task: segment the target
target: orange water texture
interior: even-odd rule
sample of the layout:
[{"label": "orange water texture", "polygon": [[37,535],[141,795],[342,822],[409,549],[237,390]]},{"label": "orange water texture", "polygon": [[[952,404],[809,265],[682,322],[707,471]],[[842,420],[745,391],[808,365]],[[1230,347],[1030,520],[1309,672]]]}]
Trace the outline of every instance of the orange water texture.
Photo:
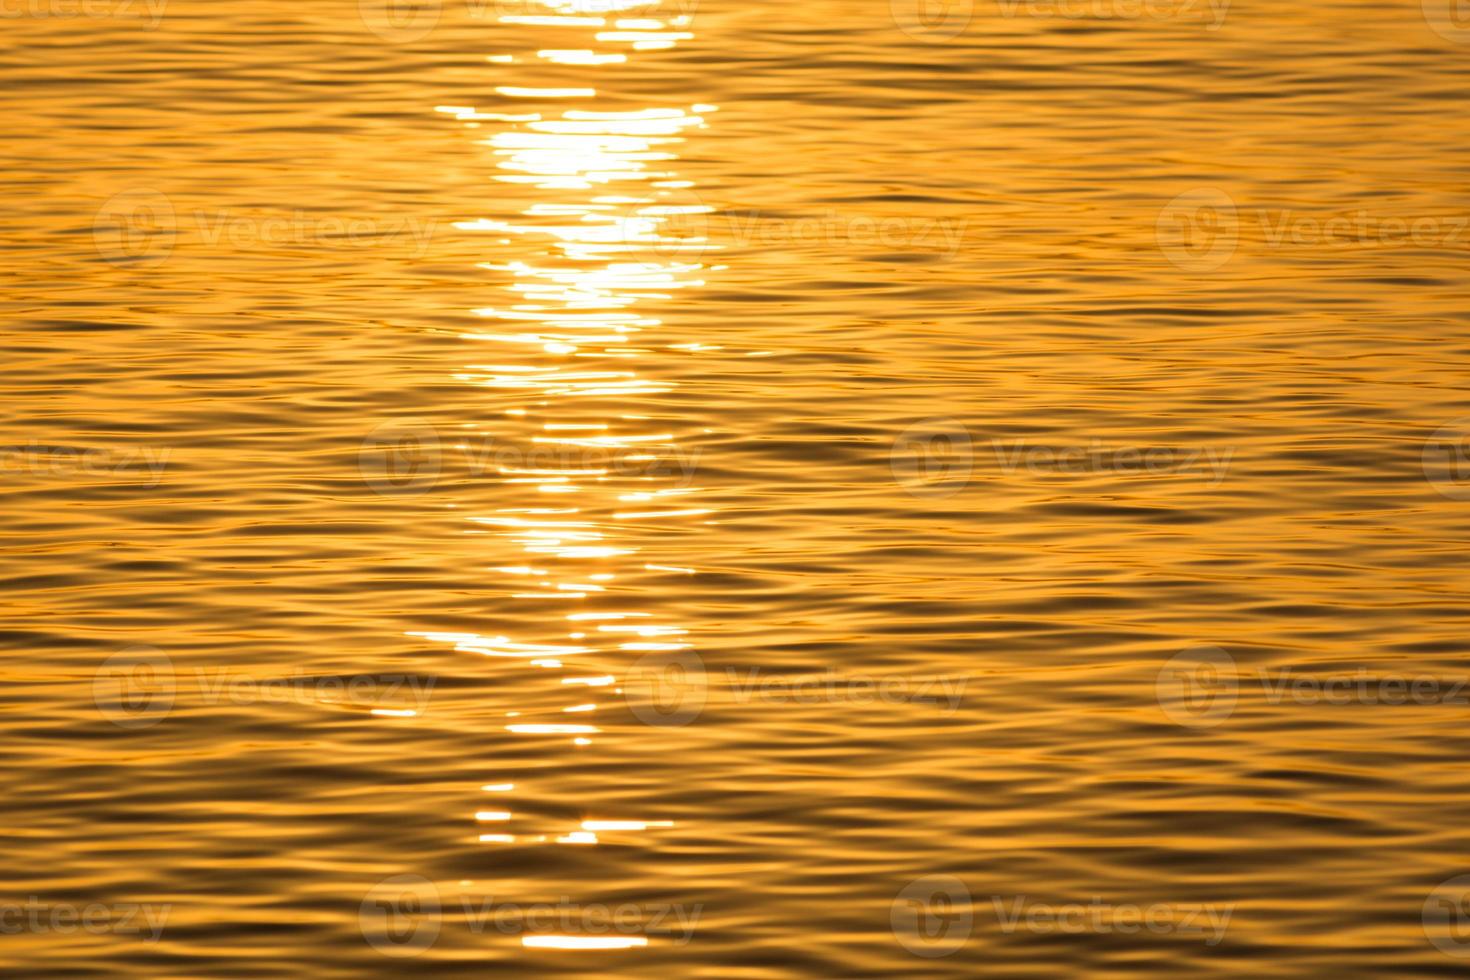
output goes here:
[{"label": "orange water texture", "polygon": [[1470,968],[1470,738],[1457,734],[1470,704],[1470,389],[1469,25],[1446,0],[1288,4],[1251,0],[309,0],[16,0],[0,11],[6,205],[0,218],[6,370],[0,381],[0,591],[8,857],[0,901],[0,971],[6,978],[306,978],[1446,977]]}]

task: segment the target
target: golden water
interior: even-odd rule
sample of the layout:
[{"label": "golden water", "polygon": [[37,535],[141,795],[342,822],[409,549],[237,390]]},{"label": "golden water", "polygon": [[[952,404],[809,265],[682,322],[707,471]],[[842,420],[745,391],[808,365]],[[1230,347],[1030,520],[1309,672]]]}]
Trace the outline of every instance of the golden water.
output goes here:
[{"label": "golden water", "polygon": [[[6,7],[0,69],[6,115],[3,629],[9,871],[0,907],[6,977],[269,977],[1449,976],[1468,962],[1451,879],[1470,871],[1463,739],[1470,515],[1466,135],[1470,29],[1445,3],[1051,2],[367,1],[29,0]],[[111,927],[9,926],[18,906],[104,908]],[[1027,908],[1116,910],[1062,929]],[[1230,913],[1220,937],[1179,923],[1199,908]],[[1178,927],[1128,929],[1118,908],[1153,909]],[[116,921],[133,905],[165,918],[156,937]]]}]

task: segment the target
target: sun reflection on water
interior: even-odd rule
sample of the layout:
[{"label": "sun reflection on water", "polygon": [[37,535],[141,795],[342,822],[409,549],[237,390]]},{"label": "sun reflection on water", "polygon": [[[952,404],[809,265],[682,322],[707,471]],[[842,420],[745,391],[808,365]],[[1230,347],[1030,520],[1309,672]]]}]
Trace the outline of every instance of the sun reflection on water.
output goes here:
[{"label": "sun reflection on water", "polygon": [[[493,358],[468,363],[455,379],[508,400],[503,415],[526,429],[518,438],[524,455],[492,468],[509,501],[532,492],[550,506],[508,506],[466,518],[526,556],[526,562],[500,565],[507,598],[526,605],[527,616],[544,617],[547,605],[563,607],[567,642],[524,642],[505,635],[428,631],[413,634],[473,654],[558,673],[555,690],[570,695],[558,707],[506,712],[510,735],[546,740],[565,739],[569,751],[581,751],[606,734],[603,725],[589,722],[606,707],[588,695],[621,695],[617,676],[631,658],[692,647],[686,626],[666,621],[657,611],[589,608],[591,602],[618,595],[620,577],[696,570],[638,562],[642,521],[701,521],[711,508],[690,505],[689,467],[670,421],[647,416],[644,398],[671,392],[676,383],[639,372],[648,348],[635,346],[636,335],[661,325],[645,308],[703,284],[710,243],[702,225],[709,209],[676,170],[679,144],[707,124],[713,105],[594,109],[595,86],[497,86],[503,106],[437,106],[468,127],[493,122],[501,127],[480,141],[495,161],[493,180],[539,194],[514,220],[478,216],[455,224],[463,232],[484,235],[495,257],[480,268],[501,278],[506,300],[471,311],[494,326],[462,332],[465,342],[495,344]],[[495,55],[499,62],[585,66],[599,76],[637,52],[671,47],[692,37],[687,18],[616,17],[641,1],[545,2],[549,14],[500,17],[535,34],[543,27],[590,29],[587,41],[624,50],[554,46],[532,37],[531,56]],[[638,835],[673,826],[671,821],[599,814],[548,834],[479,833],[480,844],[598,845],[601,834]],[[646,944],[641,937],[626,937],[611,945],[582,937],[526,936],[525,945],[569,949],[627,948]],[[479,810],[474,820],[516,826],[515,810]],[[711,348],[685,342],[665,349],[688,354]],[[487,792],[509,793],[514,783],[483,786]]]}]

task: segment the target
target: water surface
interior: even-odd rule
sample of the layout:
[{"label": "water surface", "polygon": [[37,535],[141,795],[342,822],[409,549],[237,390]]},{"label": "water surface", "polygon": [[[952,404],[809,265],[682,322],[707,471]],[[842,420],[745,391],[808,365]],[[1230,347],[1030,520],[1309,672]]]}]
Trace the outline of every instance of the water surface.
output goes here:
[{"label": "water surface", "polygon": [[[0,71],[8,111],[2,538],[10,904],[167,908],[162,931],[19,929],[0,952],[8,977],[447,977],[1448,976],[1464,969],[1460,933],[1423,924],[1437,885],[1468,871],[1465,829],[1466,511],[1467,175],[1463,113],[1469,31],[1418,4],[906,4],[900,2],[460,3],[122,1],[73,17],[58,2],[6,19]],[[1057,927],[1012,912],[1095,906],[1229,910],[1227,929]],[[1385,679],[1431,684],[1400,703],[1374,699]],[[628,924],[589,930],[587,917],[628,908]],[[575,921],[525,919],[539,906],[574,907]]]}]

